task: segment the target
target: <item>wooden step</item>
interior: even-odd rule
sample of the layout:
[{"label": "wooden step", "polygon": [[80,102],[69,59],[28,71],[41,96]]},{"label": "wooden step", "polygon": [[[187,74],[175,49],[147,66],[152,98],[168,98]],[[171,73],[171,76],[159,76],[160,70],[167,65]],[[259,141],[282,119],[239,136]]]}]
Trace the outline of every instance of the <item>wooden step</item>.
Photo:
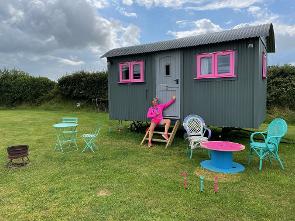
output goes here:
[{"label": "wooden step", "polygon": [[[155,131],[154,130],[154,134],[159,134],[163,135],[164,133],[165,132]],[[168,133],[168,135],[171,135],[173,133]]]},{"label": "wooden step", "polygon": [[[152,141],[158,142],[162,142],[167,143],[168,141],[163,139],[153,138]],[[147,140],[148,140],[148,138],[144,139]]]},{"label": "wooden step", "polygon": [[[180,124],[180,122],[181,121],[177,120],[174,125],[173,128],[172,132],[167,134],[169,134],[169,139],[167,140],[163,139],[153,138],[152,141],[159,142],[161,142],[166,143],[166,147],[164,148],[166,148],[171,145],[174,139],[174,137],[178,128]],[[143,139],[142,140],[141,145],[143,145],[143,143],[147,140],[148,142],[148,137],[149,131],[147,130]],[[155,131],[154,130],[154,134],[159,134],[163,135],[164,133],[165,132]]]}]

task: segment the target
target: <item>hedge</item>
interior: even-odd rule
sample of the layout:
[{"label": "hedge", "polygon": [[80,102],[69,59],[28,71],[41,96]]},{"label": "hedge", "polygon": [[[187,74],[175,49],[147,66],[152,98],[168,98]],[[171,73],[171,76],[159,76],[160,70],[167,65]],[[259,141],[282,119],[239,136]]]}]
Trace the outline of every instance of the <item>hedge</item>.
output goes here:
[{"label": "hedge", "polygon": [[61,94],[64,98],[71,99],[77,101],[83,101],[87,103],[92,103],[95,98],[103,102],[107,102],[108,96],[107,91],[108,93],[108,81],[106,72],[91,72],[79,71],[81,72],[76,72],[72,74],[61,77],[58,81],[58,87]]},{"label": "hedge", "polygon": [[0,71],[0,106],[16,106],[24,103],[32,105],[37,105],[42,102],[46,101],[48,95],[55,87],[56,83],[45,77],[35,77],[31,76],[27,73],[16,69],[10,70],[5,69]]},{"label": "hedge", "polygon": [[267,90],[267,104],[268,108],[274,107],[287,108],[295,110],[295,66],[289,65],[284,65],[282,66],[272,66],[268,67]]}]

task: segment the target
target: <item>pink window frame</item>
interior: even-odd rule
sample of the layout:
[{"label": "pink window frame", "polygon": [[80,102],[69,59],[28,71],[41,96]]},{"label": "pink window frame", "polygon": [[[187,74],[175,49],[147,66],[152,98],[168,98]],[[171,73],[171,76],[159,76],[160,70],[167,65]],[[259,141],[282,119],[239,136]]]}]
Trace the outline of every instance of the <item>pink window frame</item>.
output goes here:
[{"label": "pink window frame", "polygon": [[[129,83],[130,81],[130,70],[131,72],[129,62],[123,62],[125,63],[120,63],[119,66],[120,77],[120,81],[118,82],[123,83]],[[124,80],[123,78],[123,74],[122,70],[124,66],[127,66],[129,69],[129,78],[128,80]]]},{"label": "pink window frame", "polygon": [[[234,55],[234,51],[227,50],[229,51],[225,51],[217,52],[215,54],[215,78],[222,78],[231,77],[235,77],[234,69],[235,65]],[[230,72],[221,74],[218,74],[218,56],[222,56],[224,55],[229,55],[230,57]]]},{"label": "pink window frame", "polygon": [[[197,79],[210,78],[214,78],[214,54],[212,53],[203,53],[205,54],[200,54],[196,56],[197,72]],[[207,58],[210,57],[212,58],[212,64],[211,68],[212,72],[211,74],[203,75],[201,73],[201,59],[203,58]]]},{"label": "pink window frame", "polygon": [[[235,51],[231,50],[226,50],[228,51],[224,51],[209,53],[200,54],[196,55],[197,72],[197,76],[195,79],[214,78],[223,78],[236,77],[235,72]],[[218,56],[220,55],[230,55],[230,72],[228,73],[218,74]],[[212,74],[205,75],[201,75],[201,59],[205,57],[212,57]]]},{"label": "pink window frame", "polygon": [[262,77],[264,80],[267,76],[267,59],[266,54],[264,51],[262,54]]},{"label": "pink window frame", "polygon": [[[144,62],[142,61],[132,61],[134,62],[130,62],[131,70],[130,74],[131,72],[131,82],[144,82]],[[133,79],[133,69],[134,65],[135,65],[138,64],[140,65],[140,79]]]},{"label": "pink window frame", "polygon": [[[142,61],[130,61],[132,62],[127,62],[119,63],[119,83],[129,83],[144,82],[144,62]],[[134,79],[133,76],[133,66],[137,64],[141,65],[140,66],[140,79]],[[128,66],[129,68],[129,78],[128,80],[124,80],[123,78],[123,74],[122,70],[124,66]]]}]

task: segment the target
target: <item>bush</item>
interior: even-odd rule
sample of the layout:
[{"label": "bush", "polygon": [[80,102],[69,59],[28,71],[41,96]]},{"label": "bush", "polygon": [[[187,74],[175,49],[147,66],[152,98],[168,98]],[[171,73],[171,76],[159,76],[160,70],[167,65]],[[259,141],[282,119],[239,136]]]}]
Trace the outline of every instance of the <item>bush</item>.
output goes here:
[{"label": "bush", "polygon": [[58,81],[58,85],[60,93],[64,98],[71,99],[77,101],[83,101],[90,104],[93,100],[97,99],[102,102],[107,102],[108,97],[107,93],[108,89],[107,72],[89,72],[81,71],[72,74],[61,77]]},{"label": "bush", "polygon": [[11,70],[3,69],[5,70],[0,70],[0,106],[15,106],[23,104],[37,105],[46,100],[48,95],[55,87],[56,83],[45,77],[34,77],[22,71],[16,70],[15,69]]},{"label": "bush", "polygon": [[267,104],[268,108],[277,107],[285,108],[289,108],[295,110],[295,66],[289,65],[286,65],[282,66],[271,66],[268,68],[267,91]]}]

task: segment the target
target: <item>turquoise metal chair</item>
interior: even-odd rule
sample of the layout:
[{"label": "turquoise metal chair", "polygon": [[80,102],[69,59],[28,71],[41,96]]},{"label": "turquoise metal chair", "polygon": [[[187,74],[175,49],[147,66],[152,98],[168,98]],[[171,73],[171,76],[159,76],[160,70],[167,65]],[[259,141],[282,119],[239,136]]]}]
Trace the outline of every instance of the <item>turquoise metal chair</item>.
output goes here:
[{"label": "turquoise metal chair", "polygon": [[74,117],[64,117],[61,119],[62,123],[78,123],[78,118]]},{"label": "turquoise metal chair", "polygon": [[[75,144],[75,145],[77,149],[77,134],[78,132],[76,128],[74,129],[76,130],[64,130],[63,133],[65,138],[71,142]],[[78,118],[76,117],[64,117],[61,119],[62,123],[74,123],[78,124]]]},{"label": "turquoise metal chair", "polygon": [[56,123],[58,124],[54,124],[53,126],[56,130],[57,139],[55,147],[55,150],[61,150],[63,153],[63,147],[67,142],[71,147],[71,144],[74,144],[76,148],[77,149],[78,149],[77,142],[77,132],[76,127],[79,125],[75,123]]},{"label": "turquoise metal chair", "polygon": [[[259,170],[262,170],[262,161],[266,158],[268,158],[271,164],[271,158],[275,159],[275,160],[279,161],[280,164],[282,169],[284,169],[284,167],[278,153],[279,149],[279,144],[282,138],[287,132],[287,124],[284,119],[279,118],[275,118],[269,125],[267,131],[263,132],[256,132],[251,134],[250,141],[250,150],[249,154],[248,163],[252,162],[251,161],[252,156],[253,152],[257,154],[259,158],[260,162],[259,166]],[[254,135],[260,135],[262,136],[264,141],[262,142],[258,142],[254,140]]]},{"label": "turquoise metal chair", "polygon": [[95,131],[93,132],[95,133],[87,134],[83,134],[82,137],[83,138],[85,142],[85,146],[82,152],[86,151],[87,150],[92,150],[90,151],[94,152],[94,148],[96,148],[96,146],[95,142],[98,135],[100,131],[100,129],[98,126]]}]

